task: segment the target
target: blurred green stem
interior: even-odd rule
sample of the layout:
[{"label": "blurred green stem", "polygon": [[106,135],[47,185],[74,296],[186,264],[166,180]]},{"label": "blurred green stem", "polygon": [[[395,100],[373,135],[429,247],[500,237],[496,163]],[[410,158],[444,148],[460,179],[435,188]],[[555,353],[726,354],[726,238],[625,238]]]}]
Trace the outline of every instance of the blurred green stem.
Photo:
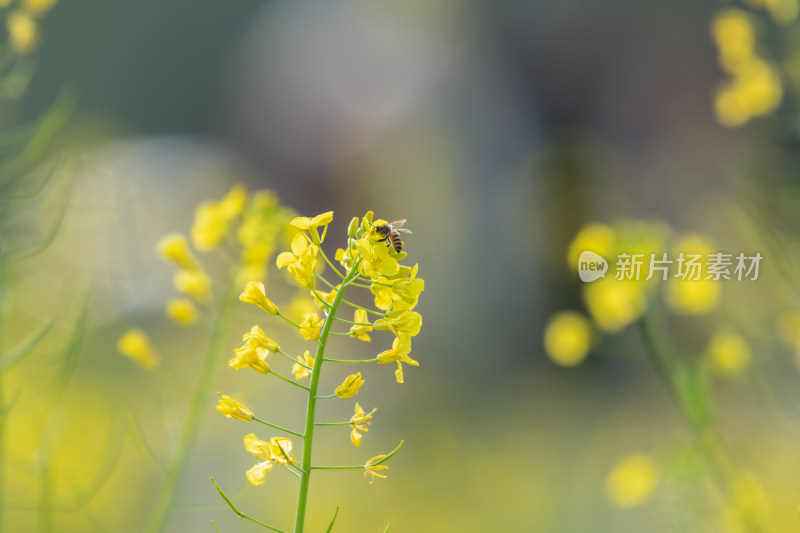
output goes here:
[{"label": "blurred green stem", "polygon": [[336,311],[349,284],[358,273],[356,266],[344,278],[340,288],[336,293],[329,310],[319,339],[309,387],[306,423],[304,433],[304,441],[301,468],[302,473],[300,483],[294,533],[303,533],[310,477],[312,469],[311,462],[313,436],[315,425],[315,408],[318,397],[316,396],[328,337],[334,320]]},{"label": "blurred green stem", "polygon": [[211,389],[220,367],[219,355],[221,354],[236,298],[236,285],[232,284],[223,300],[221,309],[214,323],[204,363],[186,419],[177,450],[153,510],[151,513],[144,531],[148,533],[157,533],[162,530],[174,498],[176,491],[184,472],[197,435],[207,401],[207,391]]}]

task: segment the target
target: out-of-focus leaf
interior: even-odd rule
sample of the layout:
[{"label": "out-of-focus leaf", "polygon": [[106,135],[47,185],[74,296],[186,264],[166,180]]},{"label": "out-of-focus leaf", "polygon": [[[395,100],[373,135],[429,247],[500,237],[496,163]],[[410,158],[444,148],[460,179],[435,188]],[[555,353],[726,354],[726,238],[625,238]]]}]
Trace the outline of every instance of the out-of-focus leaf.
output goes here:
[{"label": "out-of-focus leaf", "polygon": [[337,507],[330,523],[327,529],[326,528],[326,533],[330,533],[332,530],[339,511],[339,507],[337,505]]},{"label": "out-of-focus leaf", "polygon": [[54,241],[58,234],[68,209],[69,201],[69,191],[68,189],[64,196],[59,211],[57,219],[46,238],[42,242],[30,249],[17,253],[9,258],[10,261],[21,261],[32,257],[46,250]]},{"label": "out-of-focus leaf", "polygon": [[53,163],[50,169],[47,173],[45,177],[34,189],[23,194],[15,195],[5,195],[0,198],[0,205],[7,205],[16,202],[30,201],[38,197],[47,187],[52,182],[54,177],[63,169],[66,158],[64,157],[58,157]]},{"label": "out-of-focus leaf", "polygon": [[0,357],[0,372],[4,371],[21,361],[25,357],[30,354],[45,337],[56,322],[52,321],[43,325],[39,328],[20,341],[10,350]]}]

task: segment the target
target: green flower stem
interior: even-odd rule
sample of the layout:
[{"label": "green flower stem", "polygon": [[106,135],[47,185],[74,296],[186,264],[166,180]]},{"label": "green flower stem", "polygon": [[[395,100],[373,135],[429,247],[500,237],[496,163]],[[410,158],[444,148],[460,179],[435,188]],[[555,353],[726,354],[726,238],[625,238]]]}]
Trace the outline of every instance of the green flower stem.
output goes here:
[{"label": "green flower stem", "polygon": [[213,528],[216,533],[221,533],[219,529],[217,527],[214,520],[211,520],[211,524]]},{"label": "green flower stem", "polygon": [[278,353],[282,355],[291,361],[295,364],[297,364],[309,370],[313,369],[309,366],[301,362],[294,358],[290,355],[284,352],[280,349],[279,348],[277,353]]},{"label": "green flower stem", "polygon": [[144,530],[148,533],[157,533],[162,530],[191,453],[207,403],[208,397],[205,392],[212,389],[214,380],[220,367],[219,361],[237,295],[236,285],[232,284],[226,296],[222,302],[222,306],[213,326],[206,356],[196,388],[196,392],[190,405],[177,449],[162,487]]},{"label": "green flower stem", "polygon": [[269,374],[273,375],[283,380],[284,381],[307,391],[309,390],[309,388],[294,381],[273,371],[270,371]]},{"label": "green flower stem", "polygon": [[281,431],[294,435],[298,437],[303,438],[302,434],[282,427],[268,422],[254,416],[253,415],[253,420],[254,420],[268,426]]},{"label": "green flower stem", "polygon": [[[304,442],[301,468],[303,472],[300,481],[294,533],[303,533],[308,495],[309,484],[311,472],[311,460],[314,428],[316,400],[320,398],[316,395],[327,341],[334,320],[326,319],[321,332],[310,381],[307,409],[306,423],[304,433]],[[333,318],[349,283],[357,274],[355,268],[345,277],[340,289],[336,293],[327,316],[329,318]]]},{"label": "green flower stem", "polygon": [[278,316],[296,328],[300,329],[301,326],[296,323],[289,318],[284,315],[279,311],[278,310],[277,315]]},{"label": "green flower stem", "polygon": [[337,275],[343,279],[347,277],[341,273],[331,262],[327,257],[320,243],[318,241],[317,246],[320,254],[328,265]]},{"label": "green flower stem", "polygon": [[373,326],[371,325],[373,324],[369,323],[356,322],[336,317],[334,317],[334,320],[345,323],[362,326]]},{"label": "green flower stem", "polygon": [[387,461],[393,457],[401,448],[404,444],[404,441],[401,441],[396,448],[384,457],[376,462],[372,463],[372,466],[376,466],[381,464]]},{"label": "green flower stem", "polygon": [[315,296],[318,301],[328,309],[330,308],[330,304],[325,301],[315,288],[311,288],[311,290]]},{"label": "green flower stem", "polygon": [[[385,287],[393,288],[395,287],[391,284],[369,280],[372,285],[386,286]],[[352,283],[353,286],[361,287],[363,288],[370,289],[373,287],[370,285],[363,284],[357,283]]]},{"label": "green flower stem", "polygon": [[378,362],[377,358],[361,360],[353,360],[335,359],[331,359],[325,358],[324,360],[325,362],[342,363],[369,363]]},{"label": "green flower stem", "polygon": [[[315,271],[315,276],[325,284],[331,289],[335,291],[338,291],[339,289],[331,283],[319,273]],[[327,305],[330,307],[330,304]]]},{"label": "green flower stem", "polygon": [[347,421],[343,422],[326,422],[328,423],[318,422],[314,424],[317,426],[346,426],[352,424],[352,422],[350,421]]},{"label": "green flower stem", "polygon": [[386,317],[386,313],[383,313],[369,309],[354,303],[350,302],[346,300],[342,300],[342,304],[343,303],[352,307],[366,311],[366,312],[374,314],[384,318]]},{"label": "green flower stem", "polygon": [[295,476],[301,479],[302,475],[302,474],[299,470],[291,468],[289,465],[282,465],[284,464],[280,465],[286,470]]},{"label": "green flower stem", "polygon": [[213,477],[210,478],[216,489],[220,495],[225,501],[233,511],[238,516],[266,528],[279,533],[287,533],[286,531],[279,529],[259,521],[247,515],[239,510],[222,490],[216,482]]},{"label": "green flower stem", "polygon": [[335,394],[316,396],[313,397],[316,399],[331,399],[336,397],[338,396],[334,393]]},{"label": "green flower stem", "polygon": [[352,336],[350,332],[330,332],[330,335],[335,336],[344,336],[348,337]]},{"label": "green flower stem", "polygon": [[357,469],[364,469],[366,465],[347,465],[345,466],[310,466],[314,470],[336,470]]}]

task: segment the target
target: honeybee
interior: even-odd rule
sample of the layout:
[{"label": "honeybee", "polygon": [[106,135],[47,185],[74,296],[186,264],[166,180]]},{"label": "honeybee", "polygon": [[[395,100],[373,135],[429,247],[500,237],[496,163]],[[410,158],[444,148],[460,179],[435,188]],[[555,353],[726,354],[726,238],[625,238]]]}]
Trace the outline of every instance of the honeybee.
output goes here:
[{"label": "honeybee", "polygon": [[399,233],[411,234],[411,231],[402,227],[407,220],[403,219],[386,224],[379,225],[374,228],[376,233],[380,237],[379,241],[386,241],[386,245],[387,247],[391,245],[397,253],[401,252],[403,247],[403,242],[400,237]]}]

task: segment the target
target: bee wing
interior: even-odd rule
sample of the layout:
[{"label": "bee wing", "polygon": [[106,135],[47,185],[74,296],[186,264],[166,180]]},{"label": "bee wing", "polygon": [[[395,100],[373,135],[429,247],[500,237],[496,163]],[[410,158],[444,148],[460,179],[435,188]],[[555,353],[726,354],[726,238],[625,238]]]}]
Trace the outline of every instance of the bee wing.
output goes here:
[{"label": "bee wing", "polygon": [[394,221],[388,224],[395,229],[396,229],[403,226],[403,225],[406,221],[406,219],[402,219],[400,220]]},{"label": "bee wing", "polygon": [[405,228],[396,228],[393,230],[399,233],[411,234],[412,232],[409,230]]}]

